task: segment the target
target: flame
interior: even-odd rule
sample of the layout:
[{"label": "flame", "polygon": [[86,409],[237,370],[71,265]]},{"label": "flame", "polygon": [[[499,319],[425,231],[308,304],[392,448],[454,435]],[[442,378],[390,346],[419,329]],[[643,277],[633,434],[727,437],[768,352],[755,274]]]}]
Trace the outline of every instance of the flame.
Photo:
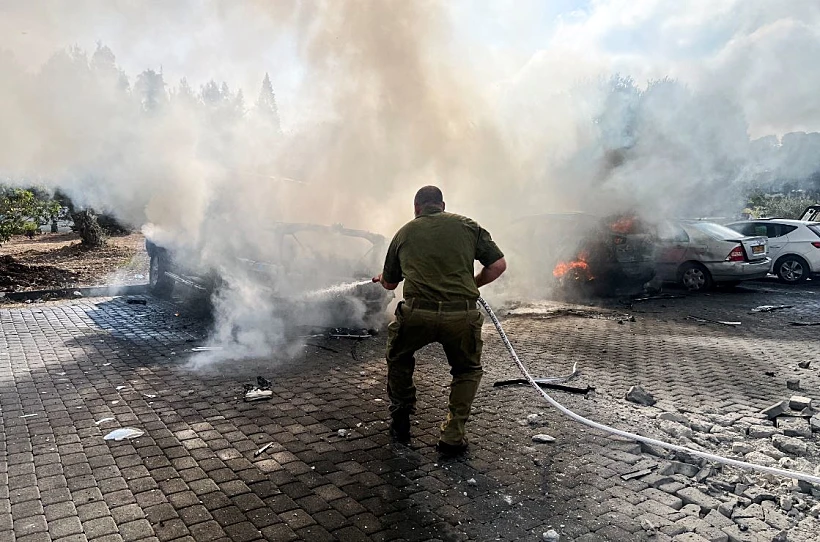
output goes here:
[{"label": "flame", "polygon": [[562,278],[571,272],[570,277],[576,280],[591,280],[594,278],[590,272],[590,268],[587,262],[588,255],[586,253],[582,252],[576,260],[568,262],[558,262],[552,271],[555,278]]},{"label": "flame", "polygon": [[613,232],[623,234],[627,234],[633,231],[637,218],[634,216],[623,216],[611,224],[610,227]]}]

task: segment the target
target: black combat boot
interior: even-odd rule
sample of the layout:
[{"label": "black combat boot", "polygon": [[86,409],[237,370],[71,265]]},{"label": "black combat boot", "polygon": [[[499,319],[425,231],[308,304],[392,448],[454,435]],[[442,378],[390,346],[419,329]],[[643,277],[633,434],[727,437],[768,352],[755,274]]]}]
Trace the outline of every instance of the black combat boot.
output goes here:
[{"label": "black combat boot", "polygon": [[398,442],[403,443],[409,442],[411,438],[410,429],[410,422],[409,413],[403,412],[394,412],[390,428],[390,434],[393,439]]}]

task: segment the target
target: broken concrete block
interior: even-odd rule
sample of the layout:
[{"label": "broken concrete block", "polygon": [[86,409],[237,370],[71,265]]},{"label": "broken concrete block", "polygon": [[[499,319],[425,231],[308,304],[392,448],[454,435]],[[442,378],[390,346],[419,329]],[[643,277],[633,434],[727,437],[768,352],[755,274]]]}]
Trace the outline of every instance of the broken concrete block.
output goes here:
[{"label": "broken concrete block", "polygon": [[671,464],[675,474],[680,474],[689,478],[694,477],[698,473],[700,469],[698,466],[686,463],[674,461]]},{"label": "broken concrete block", "polygon": [[798,411],[811,406],[812,400],[808,397],[797,395],[792,395],[789,400],[789,405],[792,410],[798,410]]},{"label": "broken concrete block", "polygon": [[799,416],[802,417],[806,418],[810,418],[818,414],[820,414],[820,411],[819,411],[812,406],[810,406],[803,409],[799,412]]},{"label": "broken concrete block", "polygon": [[730,526],[734,524],[730,519],[719,512],[715,510],[710,510],[708,514],[704,518],[705,521],[715,527],[720,528],[726,527]]},{"label": "broken concrete block", "polygon": [[778,449],[784,452],[801,456],[806,455],[807,451],[807,444],[800,440],[794,438],[781,435],[774,435],[772,438],[773,445]]},{"label": "broken concrete block", "polygon": [[626,400],[646,406],[652,406],[657,402],[651,394],[639,386],[632,386],[628,391],[626,395]]},{"label": "broken concrete block", "polygon": [[797,391],[801,391],[800,384],[800,380],[798,379],[787,379],[786,381],[786,385],[789,390]]},{"label": "broken concrete block", "polygon": [[532,437],[532,442],[539,444],[551,443],[556,441],[555,437],[553,437],[547,434],[537,434]]},{"label": "broken concrete block", "polygon": [[675,494],[682,499],[682,501],[687,504],[695,504],[701,507],[704,511],[718,508],[720,506],[721,502],[693,487],[688,487],[680,490]]},{"label": "broken concrete block", "polygon": [[807,361],[798,362],[798,367],[802,368],[803,369],[809,369],[811,364],[811,360]]},{"label": "broken concrete block", "polygon": [[744,455],[754,451],[754,447],[748,442],[738,441],[740,442],[733,442],[731,448],[733,453],[738,453]]},{"label": "broken concrete block", "polygon": [[745,455],[745,460],[748,462],[764,466],[768,466],[772,467],[777,466],[777,461],[773,458],[761,452],[757,451],[753,451]]},{"label": "broken concrete block", "polygon": [[775,495],[759,486],[752,486],[742,493],[743,496],[751,500],[755,504],[760,504],[764,501],[775,501]]},{"label": "broken concrete block", "polygon": [[791,510],[794,503],[792,497],[788,495],[783,495],[779,497],[778,502],[781,509],[787,512]]},{"label": "broken concrete block", "polygon": [[811,427],[808,420],[798,417],[781,417],[777,419],[777,427],[782,430],[784,435],[791,437],[811,437]]},{"label": "broken concrete block", "polygon": [[809,421],[810,426],[812,431],[816,432],[820,431],[820,415],[814,415]]},{"label": "broken concrete block", "polygon": [[768,438],[775,434],[776,430],[772,426],[757,425],[753,425],[748,428],[747,433],[749,437],[756,438]]},{"label": "broken concrete block", "polygon": [[541,534],[543,542],[559,542],[560,536],[555,530],[551,529]]},{"label": "broken concrete block", "polygon": [[697,474],[693,477],[697,483],[701,483],[705,482],[708,478],[714,474],[714,471],[712,467],[707,465],[699,470]]},{"label": "broken concrete block", "polygon": [[664,412],[659,415],[657,419],[672,421],[684,425],[688,427],[691,425],[691,422],[685,415],[677,413],[669,412]]},{"label": "broken concrete block", "polygon": [[760,414],[766,415],[770,420],[775,418],[790,411],[789,405],[787,400],[783,400],[768,407],[762,410]]}]

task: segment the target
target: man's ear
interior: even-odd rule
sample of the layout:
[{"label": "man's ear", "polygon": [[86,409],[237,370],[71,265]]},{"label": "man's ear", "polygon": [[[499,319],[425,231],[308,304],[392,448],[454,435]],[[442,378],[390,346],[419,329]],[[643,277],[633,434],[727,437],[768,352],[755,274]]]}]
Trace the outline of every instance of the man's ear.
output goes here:
[{"label": "man's ear", "polygon": [[446,207],[446,205],[444,201],[442,201],[442,211],[444,211]]}]

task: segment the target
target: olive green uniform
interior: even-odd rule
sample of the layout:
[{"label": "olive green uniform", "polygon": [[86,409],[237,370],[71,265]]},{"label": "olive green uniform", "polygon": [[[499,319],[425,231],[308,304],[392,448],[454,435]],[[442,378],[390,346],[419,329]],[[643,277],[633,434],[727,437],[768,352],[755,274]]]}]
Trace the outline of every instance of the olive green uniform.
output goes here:
[{"label": "olive green uniform", "polygon": [[389,246],[382,275],[385,282],[394,283],[404,281],[404,300],[396,309],[396,320],[388,326],[387,362],[388,366],[388,391],[391,415],[395,418],[415,412],[416,391],[413,381],[416,351],[433,342],[441,343],[450,364],[452,379],[447,420],[441,425],[441,441],[456,446],[464,442],[465,425],[483,373],[480,359],[482,347],[481,332],[484,317],[475,306],[479,293],[474,276],[475,259],[486,267],[504,256],[487,231],[469,218],[426,207],[420,215],[399,230]]}]

